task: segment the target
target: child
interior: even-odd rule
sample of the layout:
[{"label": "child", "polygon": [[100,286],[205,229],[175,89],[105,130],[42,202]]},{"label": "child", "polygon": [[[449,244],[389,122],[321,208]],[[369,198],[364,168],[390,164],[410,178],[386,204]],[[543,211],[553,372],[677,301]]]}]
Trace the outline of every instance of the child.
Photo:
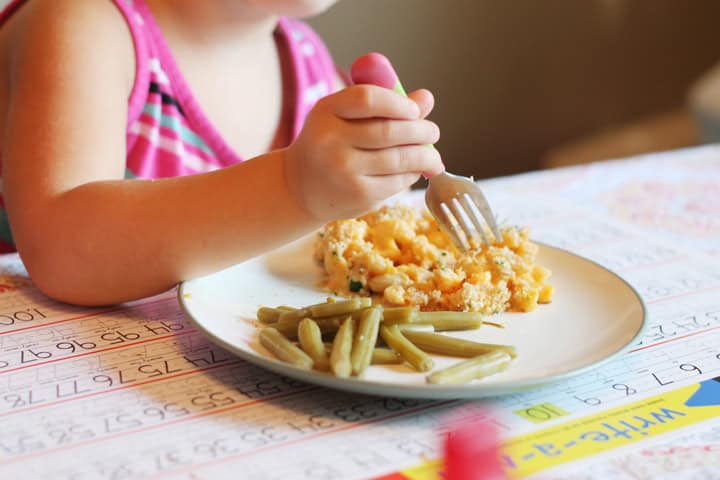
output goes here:
[{"label": "child", "polygon": [[311,232],[329,220],[358,215],[384,199],[411,186],[423,171],[432,175],[443,169],[437,150],[423,146],[438,141],[438,127],[424,119],[433,107],[432,95],[423,89],[404,97],[384,88],[366,85],[343,87],[325,47],[309,27],[295,19],[320,13],[335,0],[15,0],[0,18],[0,108],[2,184],[0,231],[7,252],[17,248],[36,286],[52,298],[76,304],[95,305],[126,301],[162,292],[180,281],[225,268]]}]

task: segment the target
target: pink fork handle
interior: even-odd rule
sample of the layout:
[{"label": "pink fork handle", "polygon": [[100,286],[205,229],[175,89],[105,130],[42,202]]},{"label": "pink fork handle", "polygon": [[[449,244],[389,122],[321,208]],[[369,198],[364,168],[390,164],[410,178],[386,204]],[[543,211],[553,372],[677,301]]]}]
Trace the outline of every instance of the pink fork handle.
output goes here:
[{"label": "pink fork handle", "polygon": [[[371,52],[356,59],[353,63],[350,70],[351,78],[354,84],[370,84],[390,89],[404,96],[408,96],[399,79],[399,78],[387,57],[379,53]],[[434,175],[424,172],[422,177],[429,178]]]},{"label": "pink fork handle", "polygon": [[351,67],[351,78],[354,84],[370,84],[379,86],[393,90],[403,95],[407,95],[401,84],[399,79],[390,62],[385,56],[379,53],[372,52],[362,56],[355,60]]}]

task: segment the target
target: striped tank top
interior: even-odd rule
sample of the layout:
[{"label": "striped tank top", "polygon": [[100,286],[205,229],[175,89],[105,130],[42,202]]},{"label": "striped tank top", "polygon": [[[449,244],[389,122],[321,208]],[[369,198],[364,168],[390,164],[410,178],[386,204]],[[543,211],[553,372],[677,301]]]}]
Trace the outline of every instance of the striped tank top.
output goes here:
[{"label": "striped tank top", "polygon": [[[149,9],[142,0],[112,0],[128,24],[134,44],[136,59],[136,77],[128,103],[125,178],[130,179],[152,179],[186,175],[210,171],[235,164],[243,160],[224,140],[206,117],[184,79]],[[317,101],[332,90],[337,71],[328,50],[314,31],[303,22],[287,18],[280,18],[275,35],[286,51],[293,75],[293,85],[285,85],[284,89],[290,93],[292,117],[291,130],[292,139],[297,136],[307,115]],[[0,253],[11,252],[15,250],[3,201],[0,195]],[[0,14],[1,24],[27,0],[14,0]]]}]

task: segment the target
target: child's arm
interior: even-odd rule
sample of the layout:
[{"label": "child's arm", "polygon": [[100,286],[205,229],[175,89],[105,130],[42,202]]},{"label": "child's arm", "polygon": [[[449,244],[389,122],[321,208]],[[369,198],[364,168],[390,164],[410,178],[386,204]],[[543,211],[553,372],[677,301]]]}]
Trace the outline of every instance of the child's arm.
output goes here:
[{"label": "child's arm", "polygon": [[205,174],[154,181],[122,181],[125,165],[125,130],[127,99],[134,75],[132,45],[124,24],[110,2],[75,0],[71,2],[31,1],[15,15],[9,71],[9,100],[2,144],[4,198],[18,249],[36,285],[51,297],[76,304],[103,304],[137,298],[160,292],[181,280],[212,272],[280,245],[312,230],[331,218],[356,214],[413,182],[421,171],[438,171],[442,168],[437,154],[421,145],[438,141],[437,127],[419,119],[415,103],[380,88],[351,87],[328,97],[317,104],[296,144],[229,168]]}]

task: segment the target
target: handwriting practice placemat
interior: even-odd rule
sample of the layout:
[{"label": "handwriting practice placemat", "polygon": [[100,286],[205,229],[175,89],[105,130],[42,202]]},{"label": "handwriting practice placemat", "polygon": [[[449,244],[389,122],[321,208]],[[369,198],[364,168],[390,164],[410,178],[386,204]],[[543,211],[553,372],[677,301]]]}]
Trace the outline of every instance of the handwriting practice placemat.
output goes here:
[{"label": "handwriting practice placemat", "polygon": [[[448,412],[474,411],[471,403],[454,400],[431,401],[357,395],[317,387],[264,371],[213,345],[186,320],[178,304],[175,291],[126,305],[88,309],[52,302],[34,288],[16,254],[0,257],[0,478],[76,480],[157,478],[180,479],[324,479],[355,478],[420,479],[441,478],[441,426]],[[720,148],[707,147],[495,179],[481,183],[501,221],[529,226],[534,239],[578,253],[618,273],[639,292],[647,306],[649,324],[643,337],[619,358],[570,380],[481,402],[503,438],[503,463],[514,477],[581,479],[698,478],[720,469],[720,199]]]}]

